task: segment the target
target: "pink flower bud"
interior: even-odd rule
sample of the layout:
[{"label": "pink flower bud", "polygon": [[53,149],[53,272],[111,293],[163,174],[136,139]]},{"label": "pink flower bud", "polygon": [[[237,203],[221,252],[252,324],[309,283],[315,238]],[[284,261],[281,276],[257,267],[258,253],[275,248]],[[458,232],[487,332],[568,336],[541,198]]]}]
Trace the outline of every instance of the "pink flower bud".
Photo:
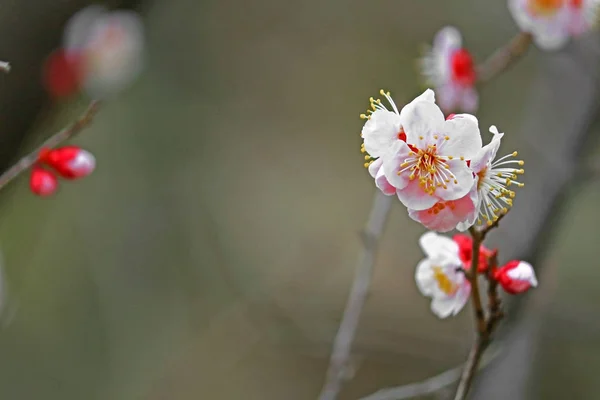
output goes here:
[{"label": "pink flower bud", "polygon": [[512,294],[517,294],[526,292],[529,288],[537,286],[537,281],[534,270],[530,264],[523,261],[514,260],[509,262],[495,272],[494,276],[495,278],[506,292]]},{"label": "pink flower bud", "polygon": [[[468,270],[471,268],[472,258],[472,240],[471,236],[463,234],[456,234],[453,238],[454,242],[458,243],[459,249],[459,256],[463,264],[464,268]],[[487,248],[482,244],[479,251],[478,272],[482,273],[488,270],[488,258],[493,255],[494,251]]]},{"label": "pink flower bud", "polygon": [[78,179],[90,175],[95,168],[95,158],[91,153],[76,146],[66,146],[52,150],[47,150],[41,157],[42,161],[50,166],[62,177],[66,179]]},{"label": "pink flower bud", "polygon": [[30,178],[30,188],[33,193],[37,195],[42,197],[49,196],[56,192],[58,186],[58,182],[56,177],[49,171],[45,169],[38,165],[36,165],[32,168],[32,172]]}]

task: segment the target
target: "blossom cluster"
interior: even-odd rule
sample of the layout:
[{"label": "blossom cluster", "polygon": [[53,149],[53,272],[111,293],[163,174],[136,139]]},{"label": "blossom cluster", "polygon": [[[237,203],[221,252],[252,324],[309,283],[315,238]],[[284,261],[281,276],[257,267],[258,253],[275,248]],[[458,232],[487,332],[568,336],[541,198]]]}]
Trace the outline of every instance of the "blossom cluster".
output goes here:
[{"label": "blossom cluster", "polygon": [[[432,312],[440,318],[456,315],[466,304],[471,294],[471,283],[465,274],[471,268],[472,240],[469,236],[458,234],[453,239],[431,232],[427,232],[421,236],[419,243],[426,256],[417,266],[415,277],[418,289],[424,295],[432,298],[431,305]],[[537,279],[531,265],[524,261],[513,260],[500,267],[490,266],[488,260],[493,252],[482,245],[480,249],[480,256],[478,264],[478,273],[485,273],[489,278],[498,282],[505,292],[512,294],[517,294],[525,292],[532,287],[537,287]],[[490,272],[488,268],[494,268]]]},{"label": "blossom cluster", "polygon": [[370,99],[371,109],[360,117],[366,120],[360,136],[364,139],[360,150],[365,154],[365,166],[375,181],[376,186],[386,195],[396,195],[402,204],[407,207],[409,217],[433,231],[445,232],[455,229],[463,231],[476,224],[491,224],[512,205],[515,193],[511,188],[524,186],[517,177],[524,173],[522,160],[516,160],[517,152],[495,159],[503,136],[494,125],[489,129],[493,136],[489,143],[483,146],[477,118],[469,114],[453,114],[446,118],[435,102],[435,94],[430,88],[408,104],[399,110],[388,92],[382,90],[381,94],[389,104],[389,110],[380,99]]},{"label": "blossom cluster", "polygon": [[30,188],[33,193],[39,196],[45,197],[54,194],[58,188],[58,182],[57,175],[62,178],[68,180],[76,180],[87,176],[91,174],[95,168],[96,163],[95,158],[91,153],[76,146],[66,146],[55,149],[43,149],[40,153],[38,160],[32,168],[30,178]]}]

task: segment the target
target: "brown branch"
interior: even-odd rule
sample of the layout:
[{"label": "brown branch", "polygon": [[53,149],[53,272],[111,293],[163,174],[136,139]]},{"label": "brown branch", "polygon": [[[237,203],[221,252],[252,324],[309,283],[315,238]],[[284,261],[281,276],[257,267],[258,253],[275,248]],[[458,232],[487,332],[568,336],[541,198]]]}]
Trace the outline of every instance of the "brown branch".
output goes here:
[{"label": "brown branch", "polygon": [[[391,388],[382,389],[370,395],[361,398],[360,400],[401,400],[425,396],[439,391],[457,381],[460,377],[464,364],[458,366],[423,381]],[[500,353],[500,345],[495,349],[490,349],[482,358],[478,368],[479,371],[484,368],[492,362]]]},{"label": "brown branch", "polygon": [[363,306],[366,301],[371,281],[376,249],[379,239],[382,234],[394,197],[385,195],[377,190],[372,203],[369,219],[361,235],[363,240],[363,249],[360,256],[354,280],[338,331],[335,337],[325,383],[318,398],[320,400],[333,400],[337,398],[343,382],[347,376],[348,360]]},{"label": "brown branch", "polygon": [[494,274],[498,264],[497,257],[497,251],[495,251],[489,259],[489,267],[486,275],[488,283],[488,305],[490,314],[486,326],[486,333],[489,338],[492,334],[497,324],[504,316],[501,306],[501,300],[498,294],[498,281],[495,279]]},{"label": "brown branch", "polygon": [[509,43],[495,52],[482,63],[477,68],[478,83],[484,83],[490,80],[509,68],[513,63],[526,53],[532,41],[532,36],[530,33],[522,32],[514,37]]},{"label": "brown branch", "polygon": [[472,252],[471,269],[468,271],[467,276],[471,284],[471,294],[476,323],[477,337],[474,343],[465,366],[454,400],[465,400],[468,393],[482,356],[491,341],[491,335],[498,321],[503,317],[500,307],[500,302],[497,292],[497,282],[493,276],[493,271],[497,265],[497,251],[490,258],[490,264],[486,276],[488,279],[488,297],[490,314],[487,320],[483,308],[479,291],[478,278],[478,268],[480,248],[486,236],[493,228],[497,227],[500,221],[507,213],[502,213],[490,224],[483,228],[477,229],[473,227],[469,228],[472,238]]},{"label": "brown branch", "polygon": [[92,101],[84,113],[73,123],[68,127],[56,133],[49,138],[37,149],[23,157],[15,164],[0,176],[0,190],[2,189],[14,179],[37,162],[41,151],[46,148],[53,148],[76,135],[89,125],[92,119],[98,110],[100,105],[100,101]]}]

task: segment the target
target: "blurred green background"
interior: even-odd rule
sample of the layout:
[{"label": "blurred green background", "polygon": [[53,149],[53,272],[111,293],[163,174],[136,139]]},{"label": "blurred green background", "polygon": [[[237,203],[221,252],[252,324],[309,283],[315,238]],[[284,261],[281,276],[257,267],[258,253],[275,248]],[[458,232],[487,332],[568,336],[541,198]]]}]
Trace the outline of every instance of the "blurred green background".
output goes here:
[{"label": "blurred green background", "polygon": [[[158,0],[136,4],[114,2],[110,5],[136,6],[147,26],[147,68],[135,85],[104,106],[91,127],[73,141],[97,155],[98,171],[83,181],[63,184],[58,195],[45,200],[30,194],[26,174],[4,191],[0,199],[0,243],[5,265],[5,290],[0,348],[0,397],[7,400],[46,399],[175,400],[208,399],[287,400],[315,399],[323,383],[331,346],[353,277],[360,246],[358,232],[366,221],[374,189],[359,150],[360,114],[382,87],[390,90],[399,104],[410,100],[422,90],[415,62],[423,45],[446,23],[458,26],[477,59],[482,60],[518,32],[503,1],[451,0],[388,1]],[[538,196],[536,202],[515,200],[517,217],[507,219],[492,243],[510,254],[535,256],[541,285],[508,323],[509,328],[535,318],[536,328],[529,331],[531,355],[512,361],[527,372],[526,384],[511,399],[595,398],[600,384],[593,373],[600,364],[596,247],[600,185],[591,181],[561,195],[560,206],[541,219],[552,219],[544,244],[529,242],[517,251],[510,238],[538,238],[539,225],[526,219],[555,200],[555,192],[546,194],[534,182],[552,182],[556,172],[536,166],[551,157],[562,171],[572,168],[538,120],[556,126],[565,141],[580,143],[595,113],[573,117],[568,109],[536,107],[532,100],[560,98],[579,110],[595,110],[596,88],[584,95],[552,90],[528,95],[546,81],[535,81],[546,63],[560,63],[555,78],[578,75],[577,62],[595,71],[598,45],[579,51],[571,47],[559,55],[546,55],[533,48],[517,65],[482,89],[479,117],[485,143],[489,125],[496,124],[506,135],[501,152],[525,149],[527,189]],[[357,399],[381,388],[422,380],[464,361],[472,339],[471,314],[466,310],[454,319],[439,321],[429,311],[429,301],[418,294],[412,275],[422,255],[416,243],[424,228],[410,220],[401,204],[396,201],[379,250],[371,294],[361,320],[352,358],[354,377],[345,385],[341,399]],[[36,1],[39,7],[3,0],[3,47],[14,71],[0,78],[0,115],[9,120],[2,154],[7,165],[78,115],[86,105],[85,98],[59,103],[45,101],[39,78],[43,59],[59,42],[63,24],[85,1]],[[497,390],[483,379],[476,398],[490,399]]]}]

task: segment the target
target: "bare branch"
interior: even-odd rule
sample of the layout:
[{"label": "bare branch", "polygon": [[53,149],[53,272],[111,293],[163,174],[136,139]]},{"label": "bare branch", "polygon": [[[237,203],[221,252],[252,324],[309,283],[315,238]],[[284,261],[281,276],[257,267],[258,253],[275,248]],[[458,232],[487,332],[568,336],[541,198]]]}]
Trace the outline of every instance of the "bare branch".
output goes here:
[{"label": "bare branch", "polygon": [[[382,389],[368,396],[362,398],[359,400],[401,400],[433,394],[454,383],[460,378],[464,364],[463,364],[423,381],[409,384],[393,388]],[[489,350],[480,362],[479,370],[483,369],[495,359],[500,353],[500,346],[494,351]]]},{"label": "bare branch", "polygon": [[26,170],[36,163],[42,150],[46,148],[53,148],[63,142],[75,136],[91,123],[92,119],[98,110],[100,105],[99,101],[93,101],[82,115],[70,126],[56,133],[49,138],[37,149],[23,157],[15,164],[0,176],[0,190],[2,189],[14,179]]},{"label": "bare branch", "polygon": [[517,60],[526,53],[532,41],[532,36],[530,33],[520,32],[506,45],[495,52],[479,66],[477,68],[478,83],[484,83],[489,81],[509,68]]},{"label": "bare branch", "polygon": [[354,280],[338,331],[334,340],[333,348],[327,373],[326,381],[318,398],[320,400],[332,400],[336,399],[347,374],[348,362],[353,342],[359,322],[361,313],[369,291],[372,275],[377,244],[385,226],[392,203],[394,197],[385,195],[377,190],[372,203],[369,219],[364,230],[361,235],[363,240],[363,247],[358,264]]}]

